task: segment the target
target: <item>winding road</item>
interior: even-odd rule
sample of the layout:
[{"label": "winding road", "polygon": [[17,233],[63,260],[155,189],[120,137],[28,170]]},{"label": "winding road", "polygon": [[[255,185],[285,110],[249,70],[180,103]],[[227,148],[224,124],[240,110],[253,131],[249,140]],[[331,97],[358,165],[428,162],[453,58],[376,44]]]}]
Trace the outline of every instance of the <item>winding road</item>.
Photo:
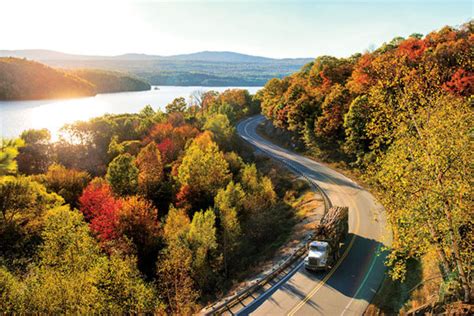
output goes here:
[{"label": "winding road", "polygon": [[251,117],[241,122],[236,128],[239,136],[269,156],[285,164],[295,171],[307,177],[308,180],[320,187],[332,206],[349,206],[349,236],[346,242],[346,247],[340,259],[331,271],[318,273],[306,271],[302,262],[281,282],[239,311],[239,315],[358,315],[363,314],[383,280],[385,272],[383,261],[385,256],[382,250],[383,244],[391,241],[385,229],[385,220],[383,208],[370,193],[351,180],[332,169],[315,161],[280,147],[261,137],[256,131],[257,126],[266,119],[260,115]]}]

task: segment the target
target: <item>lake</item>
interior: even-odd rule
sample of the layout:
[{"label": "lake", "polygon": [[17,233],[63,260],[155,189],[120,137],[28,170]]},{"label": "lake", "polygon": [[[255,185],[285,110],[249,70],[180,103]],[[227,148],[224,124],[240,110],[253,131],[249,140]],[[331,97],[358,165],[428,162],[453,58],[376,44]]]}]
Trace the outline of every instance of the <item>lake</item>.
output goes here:
[{"label": "lake", "polygon": [[88,97],[72,99],[56,100],[18,101],[0,101],[0,137],[9,138],[20,136],[21,132],[27,129],[33,129],[46,128],[50,130],[54,141],[57,139],[59,129],[65,124],[80,120],[85,120],[106,114],[133,113],[140,111],[144,106],[149,104],[155,109],[162,109],[175,98],[180,97],[188,98],[194,91],[199,90],[206,91],[213,90],[221,92],[230,88],[246,89],[253,94],[262,87],[206,87],[192,86],[188,87],[180,86],[159,86],[158,89],[153,89],[148,91],[99,94],[93,97]]}]

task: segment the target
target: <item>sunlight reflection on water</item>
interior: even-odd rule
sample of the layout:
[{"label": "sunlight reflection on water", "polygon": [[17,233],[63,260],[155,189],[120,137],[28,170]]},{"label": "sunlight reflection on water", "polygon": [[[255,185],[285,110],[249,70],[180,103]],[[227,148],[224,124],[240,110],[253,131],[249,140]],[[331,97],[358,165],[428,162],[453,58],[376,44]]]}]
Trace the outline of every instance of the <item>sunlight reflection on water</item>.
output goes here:
[{"label": "sunlight reflection on water", "polygon": [[[80,120],[85,120],[108,113],[112,114],[125,113],[134,113],[140,111],[145,105],[149,104],[155,109],[162,109],[176,97],[183,97],[188,98],[193,91],[200,90],[206,91],[211,90],[215,90],[221,92],[231,87],[192,87],[170,86],[160,86],[158,90],[153,89],[148,91],[115,93],[111,94],[102,94],[92,97],[62,100],[20,101],[0,101],[0,136],[9,138],[18,136],[23,130],[30,129],[48,128],[50,130],[54,141],[58,138],[59,129],[65,124]],[[238,87],[249,90],[250,93],[254,93],[261,87]]]}]

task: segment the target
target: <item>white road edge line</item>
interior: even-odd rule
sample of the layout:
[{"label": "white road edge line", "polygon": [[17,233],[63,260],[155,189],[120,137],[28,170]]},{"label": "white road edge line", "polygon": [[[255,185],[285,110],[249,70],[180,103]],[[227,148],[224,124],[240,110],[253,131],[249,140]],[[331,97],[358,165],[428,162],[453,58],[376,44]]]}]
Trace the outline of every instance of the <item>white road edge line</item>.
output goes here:
[{"label": "white road edge line", "polygon": [[[380,244],[375,251],[372,260],[371,265],[366,273],[362,282],[359,286],[356,292],[344,309],[340,316],[343,316],[349,308],[360,292],[365,285],[374,267],[377,260],[377,255],[380,249]],[[280,286],[282,282],[286,282],[288,278],[296,272],[295,269],[302,265],[304,261],[300,261],[302,262],[286,276],[271,288],[246,307],[237,313],[237,315],[248,315],[248,313],[245,314],[242,312],[249,308],[257,302],[267,296],[266,294],[273,290],[276,286]],[[242,122],[244,126],[245,139],[251,139],[250,134],[248,131],[249,121],[252,121],[252,118],[249,118]],[[251,142],[253,146],[264,152],[270,156],[274,159],[282,161],[273,154],[264,149],[260,148]],[[288,163],[282,162],[298,173],[304,176],[303,172],[297,168]],[[325,178],[328,178],[323,174],[319,174]],[[360,189],[362,188],[357,185]]]},{"label": "white road edge line", "polygon": [[243,316],[248,315],[250,314],[245,311],[260,301],[264,298],[268,297],[271,294],[273,294],[273,292],[276,288],[280,287],[282,283],[284,283],[290,278],[300,269],[304,262],[305,261],[301,261],[298,265],[293,268],[288,274],[269,289],[262,294],[245,307],[236,313],[237,316]]}]

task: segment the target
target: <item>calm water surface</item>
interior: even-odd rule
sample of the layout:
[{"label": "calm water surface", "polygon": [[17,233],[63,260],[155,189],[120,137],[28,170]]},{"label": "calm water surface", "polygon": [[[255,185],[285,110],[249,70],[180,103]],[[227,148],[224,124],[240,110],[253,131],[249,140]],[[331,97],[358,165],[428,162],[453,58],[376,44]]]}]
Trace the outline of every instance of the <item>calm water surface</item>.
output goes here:
[{"label": "calm water surface", "polygon": [[[145,105],[149,104],[155,109],[162,109],[175,98],[180,97],[188,98],[194,91],[199,90],[205,91],[212,90],[221,92],[232,87],[202,87],[160,86],[158,90],[153,89],[148,91],[115,93],[109,94],[100,94],[93,97],[89,97],[73,99],[61,100],[21,101],[0,101],[0,136],[8,138],[19,136],[23,130],[30,129],[47,128],[51,131],[53,139],[57,139],[59,130],[64,124],[73,122],[79,120],[85,120],[105,114],[134,113],[140,111]],[[253,94],[261,87],[239,87],[239,89],[246,89]]]}]

